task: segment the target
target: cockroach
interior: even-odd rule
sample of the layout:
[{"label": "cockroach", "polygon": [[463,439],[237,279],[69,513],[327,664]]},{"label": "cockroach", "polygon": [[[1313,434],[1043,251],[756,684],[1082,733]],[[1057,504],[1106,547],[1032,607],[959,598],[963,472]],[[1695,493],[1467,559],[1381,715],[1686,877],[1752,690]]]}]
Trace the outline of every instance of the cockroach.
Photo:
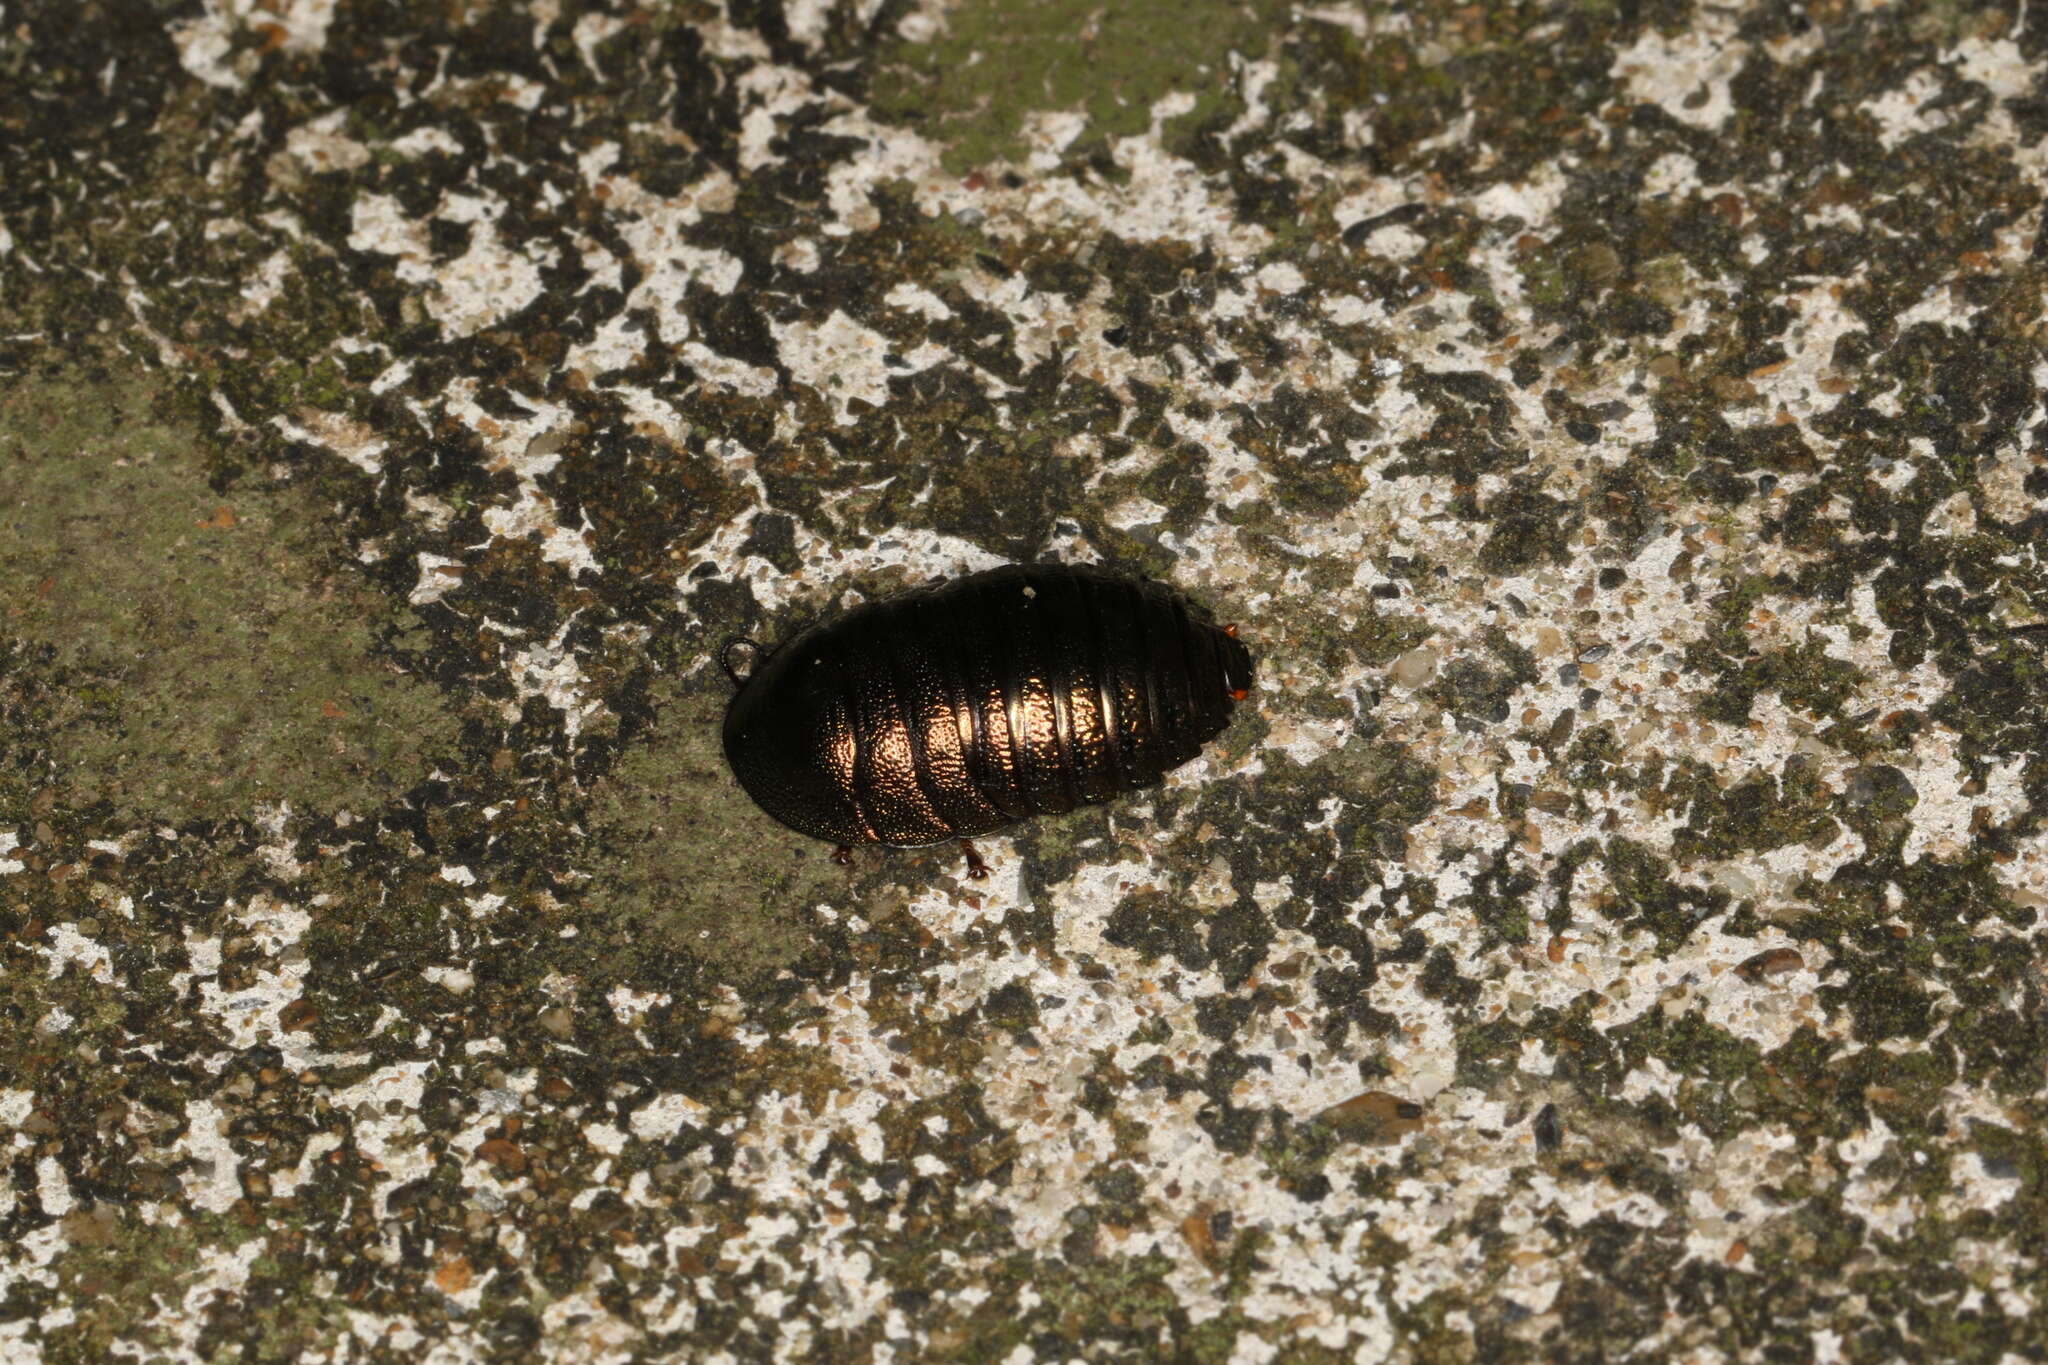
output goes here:
[{"label": "cockroach", "polygon": [[[728,643],[720,661],[738,688],[724,720],[723,747],[738,782],[765,812],[794,830],[835,844],[842,863],[860,843],[911,849],[986,833],[1037,815],[1069,811],[1156,783],[1222,732],[1252,685],[1253,659],[1237,633],[1165,585],[1090,566],[1031,563],[980,572],[869,603],[811,627],[770,653],[746,640]],[[756,652],[750,673],[735,670],[732,655],[743,646]],[[983,877],[988,869],[968,843],[969,875]]]}]

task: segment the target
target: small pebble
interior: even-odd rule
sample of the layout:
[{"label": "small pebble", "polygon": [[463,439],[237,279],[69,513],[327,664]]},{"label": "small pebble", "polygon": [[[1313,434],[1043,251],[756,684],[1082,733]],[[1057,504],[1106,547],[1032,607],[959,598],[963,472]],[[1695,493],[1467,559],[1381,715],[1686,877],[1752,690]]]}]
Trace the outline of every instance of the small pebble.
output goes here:
[{"label": "small pebble", "polygon": [[1421,687],[1433,676],[1438,660],[1435,652],[1430,646],[1421,646],[1405,653],[1396,660],[1392,668],[1393,681],[1398,685],[1411,690]]}]

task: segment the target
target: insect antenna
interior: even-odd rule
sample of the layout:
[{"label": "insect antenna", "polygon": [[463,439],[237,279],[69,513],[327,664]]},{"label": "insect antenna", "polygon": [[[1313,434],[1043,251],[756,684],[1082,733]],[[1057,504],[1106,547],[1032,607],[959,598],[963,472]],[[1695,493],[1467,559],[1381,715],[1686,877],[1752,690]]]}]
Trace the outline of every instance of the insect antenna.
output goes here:
[{"label": "insect antenna", "polygon": [[[755,666],[765,652],[757,642],[743,637],[729,639],[722,647],[719,656],[719,664],[736,688],[743,687],[751,677]],[[733,660],[734,651],[743,648],[751,652],[752,657],[747,664],[747,671],[743,674],[736,669]]]}]

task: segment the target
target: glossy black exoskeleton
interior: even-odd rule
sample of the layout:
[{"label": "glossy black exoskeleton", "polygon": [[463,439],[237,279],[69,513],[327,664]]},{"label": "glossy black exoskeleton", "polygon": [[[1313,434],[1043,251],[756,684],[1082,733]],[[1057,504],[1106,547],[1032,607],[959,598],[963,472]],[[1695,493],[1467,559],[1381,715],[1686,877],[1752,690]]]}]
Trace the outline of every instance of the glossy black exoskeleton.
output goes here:
[{"label": "glossy black exoskeleton", "polygon": [[[978,573],[868,604],[812,627],[763,658],[741,682],[724,723],[724,751],[740,784],[766,812],[795,830],[848,848],[863,842],[910,848],[985,833],[1035,815],[1067,811],[1155,783],[1222,731],[1252,684],[1253,660],[1235,632],[1163,585],[1087,566],[1025,565]],[[970,869],[983,870],[969,847]]]}]

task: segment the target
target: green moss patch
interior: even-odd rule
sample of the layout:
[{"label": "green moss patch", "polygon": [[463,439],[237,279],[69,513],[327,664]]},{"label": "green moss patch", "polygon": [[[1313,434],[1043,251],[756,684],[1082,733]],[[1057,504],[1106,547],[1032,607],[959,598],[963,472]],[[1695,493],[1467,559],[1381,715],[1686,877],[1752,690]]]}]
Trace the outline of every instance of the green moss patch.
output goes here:
[{"label": "green moss patch", "polygon": [[655,731],[629,750],[597,790],[590,824],[608,852],[593,898],[600,913],[627,921],[638,936],[651,936],[704,963],[718,976],[734,981],[752,981],[803,956],[812,942],[811,911],[819,902],[844,894],[848,873],[831,862],[829,846],[788,829],[759,809],[734,779],[722,754],[722,724],[730,689],[709,673],[696,682],[674,687],[658,699]]},{"label": "green moss patch", "polygon": [[1022,160],[1024,119],[1034,111],[1082,110],[1089,120],[1080,145],[1098,145],[1106,137],[1139,134],[1150,126],[1152,104],[1177,91],[1195,96],[1190,118],[1199,125],[1232,97],[1228,58],[1232,51],[1257,56],[1283,24],[1287,8],[1264,0],[1130,0],[1109,7],[1080,0],[970,0],[947,11],[944,31],[928,44],[905,44],[878,75],[872,94],[876,108],[887,116],[924,121],[924,131],[949,145],[945,159],[958,171],[1000,160]]},{"label": "green moss patch", "polygon": [[[153,1226],[124,1213],[118,1206],[105,1204],[72,1212],[60,1223],[67,1249],[56,1265],[57,1291],[64,1301],[93,1303],[96,1311],[54,1328],[41,1344],[49,1360],[102,1360],[115,1358],[117,1343],[148,1358],[173,1359],[179,1334],[165,1319],[164,1306],[183,1302],[188,1292],[212,1273],[201,1258],[207,1251],[224,1260],[256,1235],[235,1220],[205,1215],[187,1223]],[[263,1325],[287,1328],[286,1339],[299,1348],[311,1347],[327,1336],[327,1312],[315,1296],[292,1296],[299,1301]],[[250,1358],[269,1360],[291,1359],[285,1352],[260,1351]]]},{"label": "green moss patch", "polygon": [[272,800],[324,810],[378,805],[426,775],[429,756],[453,746],[457,722],[432,687],[403,675],[375,654],[383,602],[331,567],[333,544],[298,494],[244,483],[216,492],[194,454],[195,434],[158,416],[148,385],[65,376],[17,385],[0,402],[0,631],[27,645],[24,655],[55,671],[47,724],[60,787],[74,805],[108,802],[119,816],[175,822],[228,816]]}]

